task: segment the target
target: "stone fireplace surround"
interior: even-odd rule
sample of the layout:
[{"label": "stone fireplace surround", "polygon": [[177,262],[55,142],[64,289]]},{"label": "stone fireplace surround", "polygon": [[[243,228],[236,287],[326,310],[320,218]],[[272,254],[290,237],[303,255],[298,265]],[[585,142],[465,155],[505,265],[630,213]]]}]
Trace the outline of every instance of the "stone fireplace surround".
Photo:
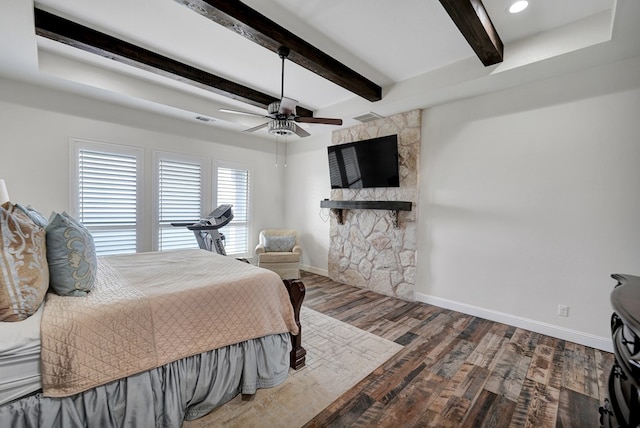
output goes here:
[{"label": "stone fireplace surround", "polygon": [[338,224],[335,213],[331,215],[328,263],[329,277],[336,281],[406,300],[415,300],[416,255],[418,196],[418,164],[421,136],[421,110],[415,110],[336,131],[332,135],[332,145],[397,134],[398,138],[400,188],[350,189],[335,189],[331,191],[331,200],[370,201],[412,201],[412,211],[399,211],[397,229],[393,224],[393,216],[387,210],[353,209],[343,210],[343,224]]}]

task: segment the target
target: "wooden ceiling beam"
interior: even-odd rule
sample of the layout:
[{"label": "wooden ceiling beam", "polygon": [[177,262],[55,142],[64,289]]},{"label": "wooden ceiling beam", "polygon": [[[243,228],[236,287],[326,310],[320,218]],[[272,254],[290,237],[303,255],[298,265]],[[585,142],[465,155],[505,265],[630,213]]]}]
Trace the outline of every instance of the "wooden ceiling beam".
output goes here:
[{"label": "wooden ceiling beam", "polygon": [[[252,105],[265,109],[271,103],[280,99],[180,62],[79,24],[40,9],[34,8],[36,34],[83,50],[110,59],[185,83]],[[298,106],[296,110],[299,116],[313,117],[313,110]]]},{"label": "wooden ceiling beam", "polygon": [[486,66],[494,65],[503,61],[503,44],[485,9],[481,0],[440,0],[440,2],[462,34],[483,64]]},{"label": "wooden ceiling beam", "polygon": [[276,53],[281,45],[290,49],[289,60],[370,101],[374,102],[382,99],[382,91],[381,87],[320,50],[248,6],[238,0],[175,0],[213,21]]}]

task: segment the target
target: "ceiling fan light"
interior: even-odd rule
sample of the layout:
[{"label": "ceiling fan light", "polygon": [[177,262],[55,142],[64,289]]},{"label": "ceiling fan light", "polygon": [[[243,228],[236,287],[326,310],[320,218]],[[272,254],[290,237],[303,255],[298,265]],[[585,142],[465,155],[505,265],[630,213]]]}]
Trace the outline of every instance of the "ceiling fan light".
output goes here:
[{"label": "ceiling fan light", "polygon": [[278,120],[276,119],[269,122],[268,128],[268,132],[273,135],[282,136],[292,135],[295,131],[295,126],[296,126],[294,122],[289,120]]}]

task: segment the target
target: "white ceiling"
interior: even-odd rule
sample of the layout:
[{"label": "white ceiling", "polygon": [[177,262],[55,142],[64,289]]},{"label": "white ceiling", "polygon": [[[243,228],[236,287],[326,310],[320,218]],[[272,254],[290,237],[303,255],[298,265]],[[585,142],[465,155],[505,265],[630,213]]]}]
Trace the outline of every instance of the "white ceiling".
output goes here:
[{"label": "white ceiling", "polygon": [[[505,62],[488,68],[482,65],[437,0],[348,0],[334,1],[304,0],[244,0],[246,4],[384,88],[383,100],[372,104],[287,60],[285,71],[285,95],[299,100],[301,105],[315,110],[318,116],[343,117],[346,126],[353,123],[352,117],[370,111],[385,115],[444,102],[546,77],[559,73],[640,54],[640,34],[635,24],[640,18],[639,0],[530,0],[529,8],[515,16],[505,12],[511,0],[484,0],[485,7],[505,45]],[[0,73],[13,78],[28,79],[97,97],[106,97],[129,105],[191,120],[198,114],[217,119],[212,125],[239,131],[259,123],[262,119],[219,113],[222,107],[262,113],[260,109],[184,84],[102,58],[34,35],[32,10],[34,5],[122,39],[277,97],[280,92],[280,58],[274,53],[211,21],[173,0],[41,0],[34,2],[2,2],[0,8]],[[315,134],[336,128],[328,125],[310,125],[308,131]],[[544,69],[533,66],[545,62]]]}]

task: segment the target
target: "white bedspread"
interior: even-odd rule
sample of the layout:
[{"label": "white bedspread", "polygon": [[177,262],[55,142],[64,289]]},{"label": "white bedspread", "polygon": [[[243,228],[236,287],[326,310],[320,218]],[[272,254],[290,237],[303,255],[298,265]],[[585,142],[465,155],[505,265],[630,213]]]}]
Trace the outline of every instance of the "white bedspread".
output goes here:
[{"label": "white bedspread", "polygon": [[35,314],[23,321],[15,322],[0,322],[0,405],[35,391],[41,389],[40,364],[40,323],[44,305],[42,305]]}]

